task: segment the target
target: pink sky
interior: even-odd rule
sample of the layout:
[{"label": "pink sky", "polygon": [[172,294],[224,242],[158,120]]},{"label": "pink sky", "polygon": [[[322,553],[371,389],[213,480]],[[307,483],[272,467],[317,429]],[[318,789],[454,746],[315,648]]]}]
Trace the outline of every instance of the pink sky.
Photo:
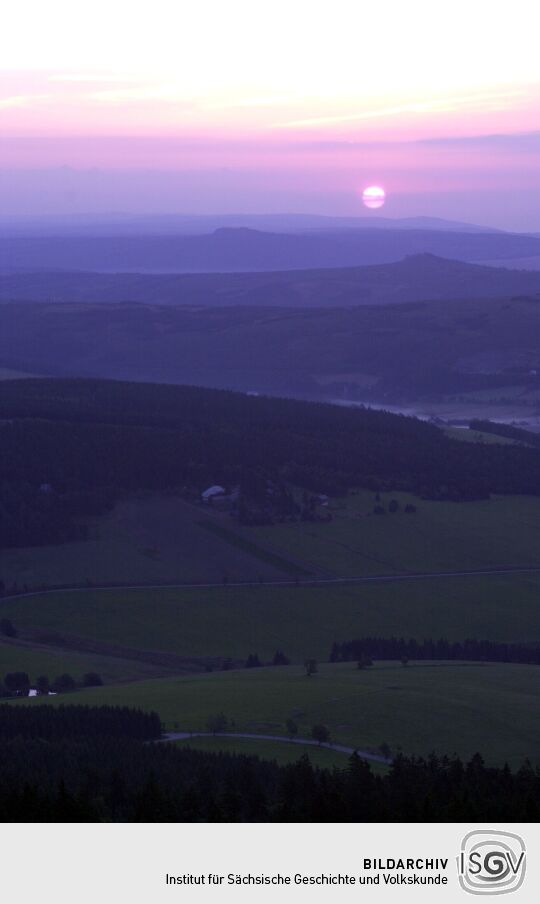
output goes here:
[{"label": "pink sky", "polygon": [[425,0],[400,5],[384,0],[366,14],[359,3],[337,0],[329,10],[300,0],[296,5],[278,0],[266,19],[244,0],[224,4],[200,0],[195,11],[164,0],[155,0],[152,19],[138,5],[97,1],[87,21],[81,23],[66,0],[52,0],[47,9],[31,0],[34,12],[32,35],[26,26],[28,11],[11,10],[0,38],[0,210],[5,214],[128,211],[201,212],[286,211],[366,214],[358,197],[366,184],[383,184],[388,196],[384,215],[448,215],[511,228],[540,230],[540,74],[534,29],[527,29],[528,0],[515,0],[511,18],[504,3],[457,0],[447,21]]}]

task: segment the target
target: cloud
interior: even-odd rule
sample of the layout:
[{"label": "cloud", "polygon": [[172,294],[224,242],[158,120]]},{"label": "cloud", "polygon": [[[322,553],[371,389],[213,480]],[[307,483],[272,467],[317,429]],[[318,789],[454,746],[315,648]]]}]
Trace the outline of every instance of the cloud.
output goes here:
[{"label": "cloud", "polygon": [[94,83],[99,84],[103,83],[112,84],[119,84],[130,83],[137,80],[132,77],[107,74],[103,73],[99,74],[95,73],[54,73],[48,76],[48,81],[52,82],[67,83]]},{"label": "cloud", "polygon": [[408,150],[420,146],[433,149],[472,148],[513,153],[540,153],[540,131],[525,132],[491,133],[472,135],[444,135],[426,138],[412,138],[394,137],[370,139],[329,138],[291,141],[285,144],[266,144],[259,142],[259,147],[293,154],[330,152],[334,151],[355,153],[362,151]]},{"label": "cloud", "polygon": [[182,96],[181,89],[168,85],[158,85],[151,87],[145,87],[141,84],[130,87],[115,87],[92,92],[85,95],[86,100],[107,104],[133,104],[151,102],[157,102],[174,104],[185,109],[190,109],[194,106],[194,102]]},{"label": "cloud", "polygon": [[494,134],[437,137],[420,139],[414,143],[435,146],[441,145],[450,146],[476,147],[516,151],[522,151],[540,153],[540,131],[532,131],[530,132],[518,132]]},{"label": "cloud", "polygon": [[433,114],[453,112],[464,109],[469,110],[477,108],[485,110],[487,105],[492,109],[503,109],[509,106],[511,101],[524,95],[523,90],[511,90],[497,92],[470,94],[452,97],[435,99],[419,102],[412,102],[375,109],[321,117],[306,118],[274,124],[274,128],[280,129],[308,128],[313,126],[330,125],[390,117],[406,114]]},{"label": "cloud", "polygon": [[29,106],[36,102],[38,102],[49,99],[50,95],[46,94],[38,94],[34,95],[15,95],[4,98],[0,98],[0,108],[17,108]]}]

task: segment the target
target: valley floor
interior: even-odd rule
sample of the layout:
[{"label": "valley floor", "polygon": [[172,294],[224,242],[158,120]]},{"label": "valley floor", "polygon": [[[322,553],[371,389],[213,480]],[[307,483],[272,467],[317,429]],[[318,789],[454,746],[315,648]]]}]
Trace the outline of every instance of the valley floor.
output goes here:
[{"label": "valley floor", "polygon": [[[296,721],[300,737],[309,736],[314,725],[327,725],[333,742],[381,755],[380,745],[408,754],[457,753],[467,759],[480,750],[488,763],[502,765],[505,761],[517,769],[526,758],[540,763],[540,669],[536,666],[476,663],[412,663],[405,667],[394,662],[378,662],[372,669],[358,670],[355,663],[319,665],[318,673],[309,679],[301,666],[248,669],[93,688],[68,695],[71,703],[125,705],[158,712],[167,731],[206,731],[207,719],[221,712],[228,718],[231,732],[287,737],[285,723],[289,717]],[[51,700],[42,696],[31,702],[34,706]],[[55,706],[66,700],[58,697],[52,698]],[[261,754],[269,739],[263,736]]]},{"label": "valley floor", "polygon": [[[477,663],[377,663],[373,669],[358,671],[355,663],[329,665],[331,644],[366,636],[495,640],[527,643],[540,638],[540,574],[525,569],[540,569],[540,500],[532,497],[498,497],[475,503],[432,502],[401,493],[373,494],[363,490],[330,501],[331,522],[294,522],[247,529],[228,516],[175,497],[143,496],[123,501],[108,518],[94,520],[89,542],[3,552],[0,571],[8,580],[55,583],[60,577],[85,584],[87,574],[106,580],[194,582],[195,586],[60,590],[7,597],[0,602],[0,617],[12,620],[18,637],[0,642],[0,674],[26,670],[32,682],[45,673],[51,680],[67,671],[80,683],[85,672],[98,671],[105,686],[30,701],[34,705],[79,702],[129,705],[157,711],[169,732],[205,731],[208,718],[223,711],[235,733],[286,737],[285,721],[290,717],[298,723],[299,737],[309,737],[314,724],[326,724],[335,743],[378,753],[381,744],[406,753],[458,753],[467,758],[479,750],[489,762],[519,764],[527,757],[540,764],[539,666]],[[205,749],[244,749],[270,757],[293,757],[282,741],[229,737],[184,740]],[[247,656],[256,653],[264,664],[270,662],[278,649],[292,662],[290,666],[243,669]],[[346,754],[308,749],[317,762],[336,763]],[[319,661],[318,673],[308,680],[302,664],[307,657]],[[376,503],[385,509],[385,515],[373,514]],[[388,510],[392,499],[399,503],[396,513]],[[416,507],[414,514],[404,514],[407,503]],[[230,670],[222,671],[223,660],[229,660]],[[416,572],[439,574],[421,577]]]}]

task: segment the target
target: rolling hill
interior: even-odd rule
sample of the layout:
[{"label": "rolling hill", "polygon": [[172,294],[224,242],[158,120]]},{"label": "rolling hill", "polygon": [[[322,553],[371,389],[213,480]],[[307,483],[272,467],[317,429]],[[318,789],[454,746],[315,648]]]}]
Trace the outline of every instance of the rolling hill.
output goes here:
[{"label": "rolling hill", "polygon": [[258,273],[210,274],[164,274],[72,272],[37,272],[0,275],[0,301],[107,302],[126,302],[220,306],[243,305],[293,307],[321,307],[375,304],[392,304],[416,301],[522,295],[540,295],[540,272],[490,267],[443,258],[426,253],[409,256],[398,262],[350,268],[334,268],[300,271],[282,271]]},{"label": "rolling hill", "polygon": [[427,252],[444,257],[467,261],[530,258],[540,255],[540,239],[534,236],[506,233],[472,233],[426,229],[390,229],[370,228],[314,231],[302,233],[285,233],[265,232],[248,228],[221,227],[210,234],[196,235],[171,234],[141,235],[78,236],[69,232],[65,235],[19,236],[0,236],[0,271],[33,270],[86,270],[106,272],[224,272],[284,270],[355,266],[396,261],[407,255]]},{"label": "rolling hill", "polygon": [[539,392],[540,359],[537,338],[540,333],[540,299],[520,295],[514,298],[419,302],[395,305],[319,308],[165,306],[136,304],[0,304],[0,367],[43,375],[100,377],[168,383],[185,383],[254,392],[384,400],[436,399],[440,394],[495,390],[497,396],[508,395],[504,387],[518,386]]}]

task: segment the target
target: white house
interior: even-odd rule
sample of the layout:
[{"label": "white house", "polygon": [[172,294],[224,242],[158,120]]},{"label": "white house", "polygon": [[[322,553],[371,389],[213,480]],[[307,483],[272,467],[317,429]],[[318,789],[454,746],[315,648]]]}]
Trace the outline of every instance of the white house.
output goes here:
[{"label": "white house", "polygon": [[201,497],[203,502],[207,504],[211,502],[213,498],[218,496],[225,495],[225,490],[222,486],[218,485],[213,485],[202,492]]}]

